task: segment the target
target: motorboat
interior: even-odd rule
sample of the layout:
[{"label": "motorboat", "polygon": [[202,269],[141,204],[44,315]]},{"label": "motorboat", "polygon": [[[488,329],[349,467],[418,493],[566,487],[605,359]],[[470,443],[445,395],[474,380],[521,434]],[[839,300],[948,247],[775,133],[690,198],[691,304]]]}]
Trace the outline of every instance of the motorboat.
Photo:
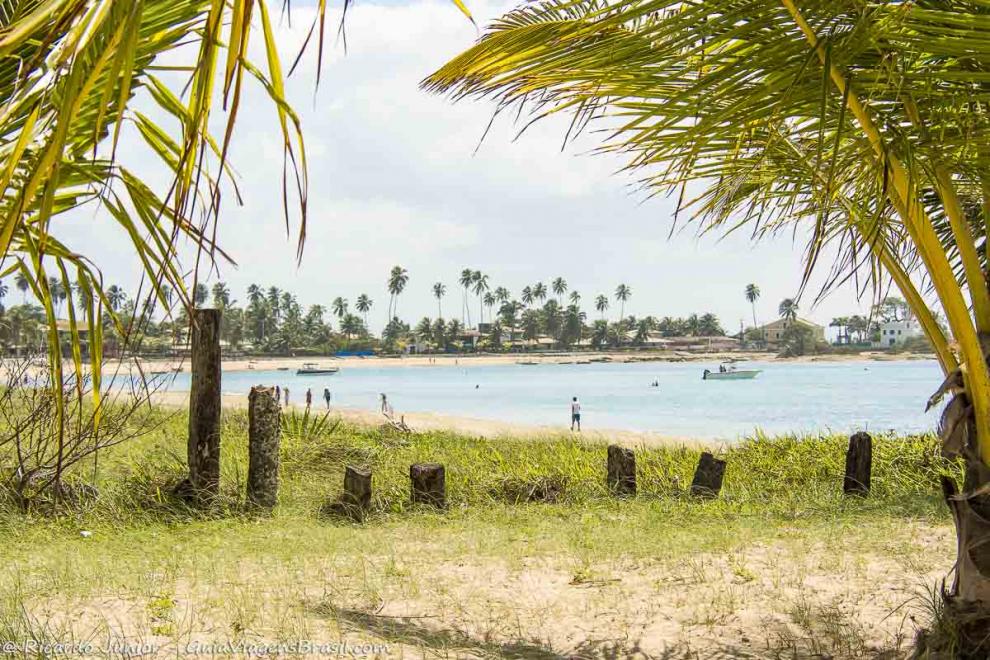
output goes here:
[{"label": "motorboat", "polygon": [[746,380],[756,378],[761,372],[761,370],[748,369],[738,369],[733,366],[726,367],[722,366],[719,371],[712,371],[706,368],[703,373],[703,380]]},{"label": "motorboat", "polygon": [[339,367],[321,367],[316,363],[304,363],[301,368],[296,370],[296,375],[330,375],[335,374],[339,371]]}]

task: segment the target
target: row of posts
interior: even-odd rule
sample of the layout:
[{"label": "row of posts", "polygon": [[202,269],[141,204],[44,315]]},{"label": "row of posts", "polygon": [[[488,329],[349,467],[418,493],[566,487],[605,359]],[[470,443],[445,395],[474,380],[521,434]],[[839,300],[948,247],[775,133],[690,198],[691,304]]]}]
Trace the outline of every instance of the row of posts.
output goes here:
[{"label": "row of posts", "polygon": [[[219,496],[220,476],[220,417],[221,413],[220,310],[199,308],[193,312],[188,454],[189,476],[176,489],[177,493],[200,502],[209,502]],[[280,407],[271,387],[254,386],[249,395],[249,463],[247,485],[247,501],[253,506],[269,509],[276,505],[279,485],[279,449],[281,433]],[[872,461],[872,439],[866,432],[851,435],[847,452],[843,492],[852,495],[867,495],[870,488]],[[333,511],[361,519],[371,503],[371,471],[347,465],[342,495],[329,505]],[[410,466],[411,502],[444,508],[446,504],[445,472],[442,464],[421,463]],[[607,450],[606,482],[610,491],[617,496],[634,496],[637,490],[635,453],[632,449],[611,444]],[[702,498],[717,498],[722,486],[727,462],[708,452],[702,452],[690,488],[691,495]]]}]

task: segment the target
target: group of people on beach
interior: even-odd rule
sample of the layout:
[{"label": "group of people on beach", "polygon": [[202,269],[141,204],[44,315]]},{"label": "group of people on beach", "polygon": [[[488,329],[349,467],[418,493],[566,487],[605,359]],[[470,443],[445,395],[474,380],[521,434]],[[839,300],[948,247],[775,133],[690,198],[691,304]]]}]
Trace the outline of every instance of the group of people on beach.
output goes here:
[{"label": "group of people on beach", "polygon": [[[287,407],[290,405],[290,391],[288,387],[282,387],[276,384],[275,391],[275,400],[280,403],[284,401],[283,405]],[[312,388],[307,388],[305,395],[305,407],[308,412],[311,409],[313,397]],[[332,394],[329,388],[324,388],[323,395],[327,410],[331,408]]]}]

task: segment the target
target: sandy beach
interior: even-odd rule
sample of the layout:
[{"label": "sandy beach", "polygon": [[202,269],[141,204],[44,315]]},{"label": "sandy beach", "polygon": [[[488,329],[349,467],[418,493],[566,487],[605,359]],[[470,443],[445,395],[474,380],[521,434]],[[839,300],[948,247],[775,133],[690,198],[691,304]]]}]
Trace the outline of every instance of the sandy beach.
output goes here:
[{"label": "sandy beach", "polygon": [[[567,436],[589,442],[610,442],[630,447],[647,446],[683,446],[717,448],[723,444],[719,441],[656,433],[604,428],[572,433],[565,423],[558,426],[516,423],[434,413],[395,411],[395,420],[402,421],[413,431],[451,431],[472,436],[486,438],[511,437],[515,439],[526,439]],[[329,414],[350,423],[372,426],[378,426],[388,423],[388,419],[380,413],[370,410],[333,406]],[[171,391],[154,393],[153,400],[156,404],[178,408],[187,408],[189,400],[189,392]],[[222,407],[229,409],[247,408],[248,395],[226,393],[222,395]],[[303,403],[290,404],[291,410],[302,413],[304,409]],[[327,412],[325,407],[314,406],[314,412],[321,415]]]},{"label": "sandy beach", "polygon": [[[752,361],[775,362],[858,362],[935,359],[931,355],[877,351],[848,354],[809,355],[792,358],[783,358],[768,352],[725,352],[702,353],[675,351],[638,351],[634,352],[603,352],[491,354],[425,355],[355,357],[265,357],[224,359],[223,366],[224,371],[247,371],[294,370],[309,362],[343,369],[409,367],[425,368],[443,366],[473,367],[530,362],[541,364],[581,364],[599,362],[625,363],[648,362],[703,362],[710,363]],[[146,359],[140,358],[141,369],[146,372],[167,371],[179,368],[188,370],[188,359]]]}]

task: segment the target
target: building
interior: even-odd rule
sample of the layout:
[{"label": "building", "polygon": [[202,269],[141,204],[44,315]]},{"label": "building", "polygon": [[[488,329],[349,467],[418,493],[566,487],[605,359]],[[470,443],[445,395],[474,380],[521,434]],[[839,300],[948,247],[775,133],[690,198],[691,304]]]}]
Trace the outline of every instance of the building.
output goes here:
[{"label": "building", "polygon": [[812,332],[813,338],[816,343],[825,341],[825,328],[808,320],[799,318],[793,320],[782,318],[764,325],[760,328],[764,341],[769,349],[774,350],[779,349],[782,345],[784,335],[786,330],[793,325],[803,326],[809,328]]},{"label": "building", "polygon": [[881,348],[888,348],[900,346],[909,339],[923,335],[920,327],[914,319],[907,319],[900,321],[892,321],[879,324],[879,340],[872,343],[874,347]]}]

